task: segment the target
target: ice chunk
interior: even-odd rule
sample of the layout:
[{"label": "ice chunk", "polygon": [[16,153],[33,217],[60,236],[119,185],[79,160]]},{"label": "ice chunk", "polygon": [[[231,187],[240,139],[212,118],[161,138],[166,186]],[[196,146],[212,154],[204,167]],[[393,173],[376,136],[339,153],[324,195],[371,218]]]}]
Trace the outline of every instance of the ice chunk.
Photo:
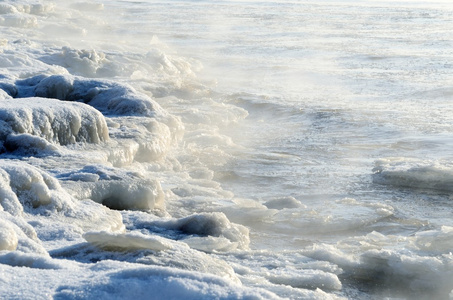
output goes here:
[{"label": "ice chunk", "polygon": [[[65,200],[58,195],[60,188],[60,186],[57,180],[46,173],[41,171],[36,168],[22,162],[2,161],[0,164],[0,168],[8,174],[2,179],[7,180],[4,185],[6,186],[10,186],[11,190],[18,198],[22,206],[29,208],[33,207],[35,208],[44,205],[51,205],[55,208],[60,209],[67,204]],[[15,207],[10,207],[13,212],[22,209]],[[17,205],[14,200],[15,205]]]},{"label": "ice chunk", "polygon": [[144,178],[142,174],[134,172],[129,172],[119,169],[111,168],[98,165],[87,166],[80,170],[60,175],[66,188],[71,191],[74,196],[80,199],[91,199],[108,207],[114,209],[139,209],[143,210],[160,209],[164,209],[164,195],[160,185],[155,179]]},{"label": "ice chunk", "polygon": [[273,271],[266,277],[272,282],[278,284],[282,284],[289,285],[293,287],[302,288],[318,288],[330,290],[341,290],[342,286],[341,282],[335,274],[330,273],[318,270],[300,270],[282,269],[284,270]]},{"label": "ice chunk", "polygon": [[450,253],[453,249],[453,227],[447,226],[443,226],[438,230],[432,230],[420,232],[415,235],[414,243],[416,247],[422,250],[441,254],[445,254]]},{"label": "ice chunk", "polygon": [[197,249],[205,251],[221,250],[248,249],[250,241],[249,238],[249,230],[244,226],[237,224],[231,223],[223,213],[216,212],[212,213],[205,213],[195,214],[184,218],[168,221],[159,221],[155,222],[155,225],[179,231],[187,235],[191,235],[187,239],[187,243]]},{"label": "ice chunk", "polygon": [[[55,99],[33,98],[24,98],[20,99],[3,100],[0,109],[0,140],[4,141],[12,134],[29,134],[41,137],[51,142],[63,145],[79,142],[98,143],[102,141],[108,140],[108,129],[104,118],[98,111],[86,105],[79,103],[65,103]],[[10,144],[14,144],[14,140],[18,142],[17,136]],[[35,140],[35,145],[40,143]],[[26,144],[22,139],[22,145]]]},{"label": "ice chunk", "polygon": [[279,210],[287,208],[296,208],[303,207],[303,206],[300,201],[299,201],[293,197],[280,197],[282,198],[277,198],[269,200],[263,204],[270,209],[279,209]]},{"label": "ice chunk", "polygon": [[444,191],[453,191],[453,166],[451,162],[425,161],[408,158],[389,158],[385,159],[381,159],[375,162],[374,175],[374,182],[381,184],[419,189],[430,189]]},{"label": "ice chunk", "polygon": [[112,233],[103,231],[101,232],[86,232],[83,236],[88,242],[94,245],[107,250],[116,250],[123,251],[139,249],[146,249],[159,251],[166,250],[171,248],[171,244],[163,238],[156,236],[150,236],[142,234],[138,232],[118,233]]}]

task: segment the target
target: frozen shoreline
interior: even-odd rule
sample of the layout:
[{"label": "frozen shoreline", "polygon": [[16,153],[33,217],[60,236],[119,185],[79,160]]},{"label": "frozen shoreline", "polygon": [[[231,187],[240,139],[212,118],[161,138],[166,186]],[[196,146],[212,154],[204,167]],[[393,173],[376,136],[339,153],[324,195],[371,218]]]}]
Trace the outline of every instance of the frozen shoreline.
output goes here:
[{"label": "frozen shoreline", "polygon": [[[447,52],[453,39],[443,24],[453,24],[453,7],[448,3],[440,4],[400,2],[385,4],[324,1],[315,4],[281,0],[275,3],[176,1],[170,5],[161,2],[91,1],[72,3],[19,0],[0,3],[0,249],[0,299],[152,299],[173,298],[196,299],[373,299],[383,297],[452,299],[453,282],[453,224],[450,216],[453,167],[451,163],[450,58]],[[164,40],[178,46],[179,55]]]}]

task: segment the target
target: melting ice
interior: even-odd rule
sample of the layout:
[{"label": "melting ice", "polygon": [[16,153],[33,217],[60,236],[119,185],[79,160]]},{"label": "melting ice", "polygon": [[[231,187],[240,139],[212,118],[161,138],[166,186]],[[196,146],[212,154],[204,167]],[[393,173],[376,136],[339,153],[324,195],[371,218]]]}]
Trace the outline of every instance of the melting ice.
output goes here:
[{"label": "melting ice", "polygon": [[224,2],[220,1],[79,1],[1,1],[0,7],[0,299],[241,299],[453,299],[453,222],[451,217],[453,182],[451,83],[453,7],[448,1],[337,2],[327,1]]}]

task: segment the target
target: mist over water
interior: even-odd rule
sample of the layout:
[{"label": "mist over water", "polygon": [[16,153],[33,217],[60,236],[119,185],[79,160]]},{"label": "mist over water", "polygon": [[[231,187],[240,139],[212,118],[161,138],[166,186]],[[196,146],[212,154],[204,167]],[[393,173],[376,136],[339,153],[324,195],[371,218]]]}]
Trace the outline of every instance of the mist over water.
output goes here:
[{"label": "mist over water", "polygon": [[98,1],[70,2],[8,1],[0,3],[0,271],[0,298],[20,298],[90,299],[244,299],[451,299],[453,292],[453,230],[451,193],[453,189],[453,142],[452,79],[453,7],[448,1],[361,1],[273,1]]}]

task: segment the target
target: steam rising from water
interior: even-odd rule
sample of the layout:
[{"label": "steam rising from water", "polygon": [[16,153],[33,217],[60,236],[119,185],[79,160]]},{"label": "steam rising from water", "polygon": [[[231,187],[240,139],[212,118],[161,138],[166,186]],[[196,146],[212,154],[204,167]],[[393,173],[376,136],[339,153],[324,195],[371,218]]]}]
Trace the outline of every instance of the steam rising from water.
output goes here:
[{"label": "steam rising from water", "polygon": [[[262,2],[130,1],[54,3],[15,1],[0,4],[0,119],[0,266],[7,288],[0,293],[6,299],[20,292],[26,297],[51,295],[55,298],[122,298],[143,297],[199,299],[225,298],[320,299],[391,297],[449,297],[453,288],[451,198],[451,145],[450,70],[453,10],[449,3],[399,2],[362,3],[326,1],[313,3],[292,1]],[[24,291],[22,279],[31,283]]]}]

